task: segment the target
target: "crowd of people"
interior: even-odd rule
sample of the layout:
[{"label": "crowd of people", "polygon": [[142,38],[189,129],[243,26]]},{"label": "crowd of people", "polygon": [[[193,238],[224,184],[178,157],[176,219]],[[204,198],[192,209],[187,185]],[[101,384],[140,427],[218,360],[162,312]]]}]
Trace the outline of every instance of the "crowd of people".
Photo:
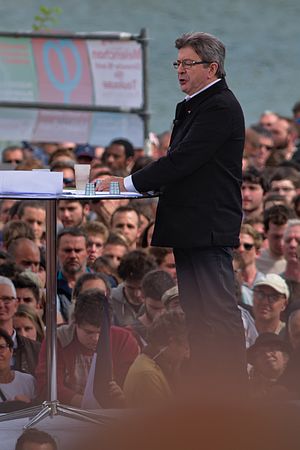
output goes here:
[{"label": "crowd of people", "polygon": [[[62,199],[57,203],[57,369],[58,399],[65,404],[82,407],[90,369],[101,331],[105,307],[108,301],[110,317],[111,378],[103,404],[107,407],[143,407],[161,404],[184,391],[184,382],[190,354],[188,329],[178,291],[175,262],[172,248],[151,246],[157,197],[140,199]],[[235,249],[233,261],[236,278],[236,296],[245,331],[250,395],[256,398],[300,399],[300,349],[300,102],[295,104],[291,119],[270,111],[262,113],[256,124],[247,128],[243,162],[243,178],[241,182],[243,213],[239,247]],[[43,201],[2,199],[0,205],[1,242],[0,261],[0,405],[22,405],[46,399],[46,358],[45,324],[46,280],[45,205]],[[137,149],[126,139],[115,139],[105,148],[70,143],[25,143],[2,150],[2,161],[16,170],[28,170],[48,167],[53,171],[62,171],[64,188],[75,188],[74,163],[87,163],[91,165],[90,182],[108,175],[125,176],[133,173],[167,153],[170,131],[157,136],[152,133],[150,153]]]}]

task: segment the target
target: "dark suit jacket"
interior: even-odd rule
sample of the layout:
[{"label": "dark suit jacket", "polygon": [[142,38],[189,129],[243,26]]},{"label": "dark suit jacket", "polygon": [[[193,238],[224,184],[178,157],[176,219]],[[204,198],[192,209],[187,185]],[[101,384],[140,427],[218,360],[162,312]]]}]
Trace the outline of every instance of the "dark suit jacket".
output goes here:
[{"label": "dark suit jacket", "polygon": [[152,245],[182,248],[217,246],[237,246],[239,242],[239,232],[242,215],[241,202],[242,155],[244,144],[245,125],[242,110],[236,98],[228,88],[226,83],[223,79],[186,102],[181,102],[177,106],[170,146],[167,155],[152,163],[141,170],[133,174],[132,181],[139,192],[154,190],[160,191],[155,228],[152,240]]}]

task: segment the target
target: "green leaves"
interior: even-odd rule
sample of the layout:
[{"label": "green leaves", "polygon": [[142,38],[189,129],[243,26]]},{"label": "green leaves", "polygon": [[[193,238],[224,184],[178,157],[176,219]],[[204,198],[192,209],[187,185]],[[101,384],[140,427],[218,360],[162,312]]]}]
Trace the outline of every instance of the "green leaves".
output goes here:
[{"label": "green leaves", "polygon": [[62,8],[58,7],[59,6],[51,7],[47,7],[43,5],[39,7],[39,14],[35,15],[34,17],[34,21],[35,21],[32,27],[33,31],[47,31],[51,29],[54,25],[58,23],[58,18],[62,13]]}]

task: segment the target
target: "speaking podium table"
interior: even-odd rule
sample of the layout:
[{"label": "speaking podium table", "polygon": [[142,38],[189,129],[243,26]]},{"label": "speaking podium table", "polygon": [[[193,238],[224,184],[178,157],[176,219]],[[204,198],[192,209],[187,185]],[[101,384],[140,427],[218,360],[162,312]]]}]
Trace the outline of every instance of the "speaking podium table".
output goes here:
[{"label": "speaking podium table", "polygon": [[127,192],[116,195],[112,195],[107,192],[100,192],[93,195],[85,195],[83,191],[67,190],[60,194],[28,194],[0,193],[0,199],[35,200],[45,200],[46,208],[46,336],[47,350],[46,355],[47,385],[47,400],[40,405],[9,413],[3,414],[0,418],[0,422],[22,418],[29,418],[29,422],[23,427],[26,428],[33,426],[45,417],[60,415],[68,417],[102,424],[108,420],[106,415],[61,404],[58,400],[57,395],[57,345],[56,320],[57,308],[56,304],[57,288],[57,281],[56,277],[57,269],[57,256],[56,251],[57,229],[57,200],[73,200],[83,199],[87,200],[120,199],[136,199],[151,198],[156,195],[144,195],[131,192]]}]

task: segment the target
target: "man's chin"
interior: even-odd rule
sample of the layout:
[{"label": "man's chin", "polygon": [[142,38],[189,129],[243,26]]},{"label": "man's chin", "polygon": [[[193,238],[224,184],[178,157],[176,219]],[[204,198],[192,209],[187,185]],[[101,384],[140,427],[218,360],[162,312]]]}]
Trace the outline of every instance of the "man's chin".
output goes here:
[{"label": "man's chin", "polygon": [[81,266],[69,266],[65,269],[65,273],[69,274],[70,275],[74,275],[81,271]]}]

